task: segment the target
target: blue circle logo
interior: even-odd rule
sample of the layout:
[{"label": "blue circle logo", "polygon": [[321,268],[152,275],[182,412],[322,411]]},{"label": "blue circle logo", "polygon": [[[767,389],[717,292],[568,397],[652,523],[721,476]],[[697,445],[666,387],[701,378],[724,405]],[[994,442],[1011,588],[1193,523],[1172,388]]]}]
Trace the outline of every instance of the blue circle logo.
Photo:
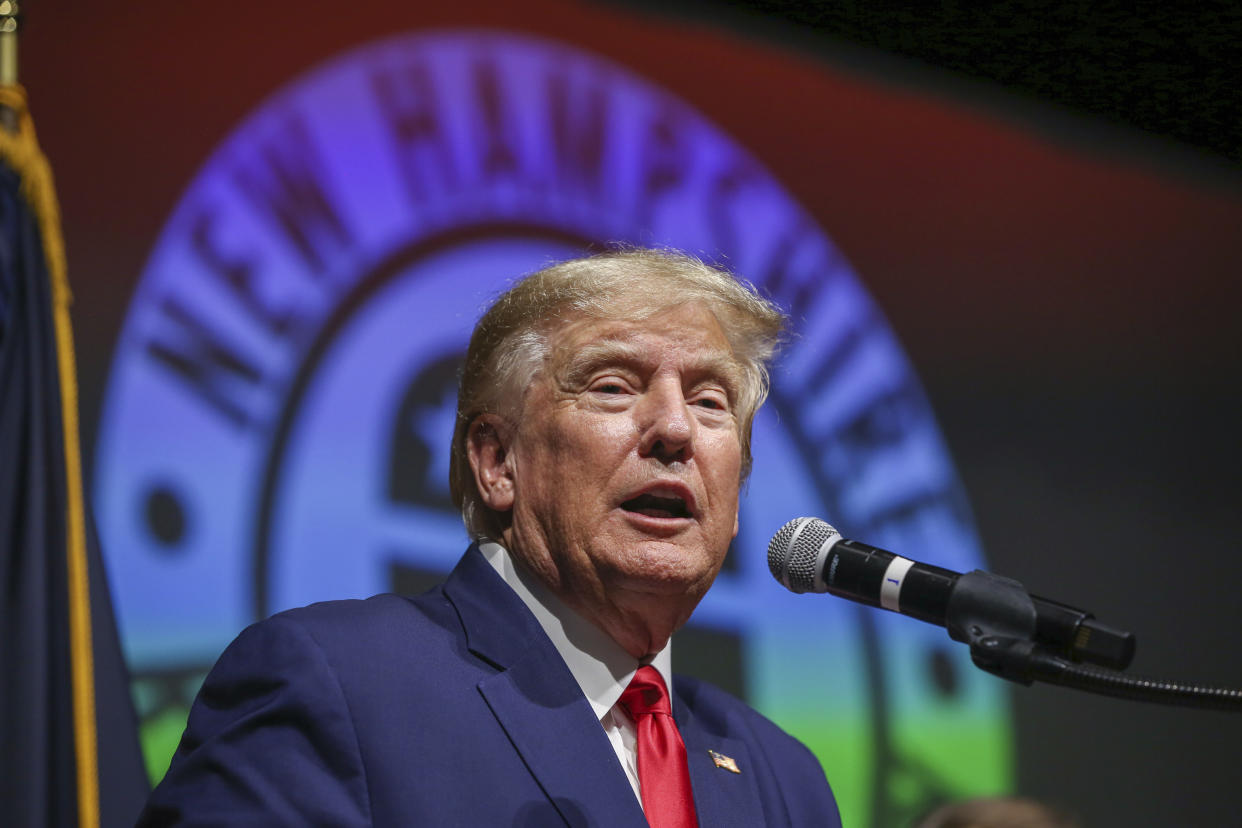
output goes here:
[{"label": "blue circle logo", "polygon": [[678,670],[704,675],[740,694],[803,740],[822,758],[849,824],[900,822],[941,798],[1004,790],[1012,773],[1004,689],[951,646],[943,630],[822,597],[795,597],[770,579],[763,554],[771,534],[790,517],[820,514],[854,537],[957,570],[980,566],[981,554],[959,484],[917,380],[881,315],[830,240],[757,162],[683,102],[597,57],[558,44],[494,32],[455,31],[394,38],[353,51],[302,78],[264,104],[223,143],[184,195],[149,259],[117,349],[98,446],[95,501],[150,751],[160,753],[160,733],[177,732],[202,674],[243,626],[274,611],[323,599],[420,590],[446,573],[467,544],[446,485],[457,369],[474,322],[487,302],[518,274],[614,241],[683,249],[742,273],[792,313],[796,335],[774,374],[772,397],[754,424],[755,466],[741,505],[741,529],[725,569],[676,643]]}]

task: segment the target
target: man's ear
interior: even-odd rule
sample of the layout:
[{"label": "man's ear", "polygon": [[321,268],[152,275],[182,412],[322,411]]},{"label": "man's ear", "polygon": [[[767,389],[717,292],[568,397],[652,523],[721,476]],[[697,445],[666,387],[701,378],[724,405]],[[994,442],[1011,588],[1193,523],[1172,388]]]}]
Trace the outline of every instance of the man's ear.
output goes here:
[{"label": "man's ear", "polygon": [[509,455],[512,430],[502,418],[494,414],[483,414],[475,418],[468,427],[466,438],[466,449],[475,484],[484,503],[493,511],[504,512],[512,509],[515,498],[515,483]]}]

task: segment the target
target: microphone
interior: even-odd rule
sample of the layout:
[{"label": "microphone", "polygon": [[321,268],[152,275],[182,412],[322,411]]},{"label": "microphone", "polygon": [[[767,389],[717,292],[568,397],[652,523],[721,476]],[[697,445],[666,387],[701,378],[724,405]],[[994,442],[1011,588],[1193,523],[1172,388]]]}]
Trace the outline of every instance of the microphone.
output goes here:
[{"label": "microphone", "polygon": [[1086,661],[1118,669],[1127,668],[1134,654],[1134,635],[1098,623],[1092,614],[1061,603],[1029,595],[1019,582],[978,570],[963,574],[932,565],[915,562],[888,551],[843,538],[835,528],[820,519],[805,517],[789,521],[773,537],[768,548],[769,569],[779,582],[795,593],[824,592],[949,628],[952,639],[973,644],[986,635],[994,635],[997,629],[1051,648],[1074,661]]}]

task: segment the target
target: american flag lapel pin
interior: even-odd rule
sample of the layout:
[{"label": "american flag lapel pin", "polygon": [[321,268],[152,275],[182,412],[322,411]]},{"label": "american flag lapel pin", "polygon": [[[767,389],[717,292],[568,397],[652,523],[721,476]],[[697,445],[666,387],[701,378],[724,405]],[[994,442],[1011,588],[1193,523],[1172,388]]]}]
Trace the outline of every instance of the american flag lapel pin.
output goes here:
[{"label": "american flag lapel pin", "polygon": [[742,772],[734,759],[730,757],[710,749],[708,751],[716,767],[727,770],[738,775]]}]

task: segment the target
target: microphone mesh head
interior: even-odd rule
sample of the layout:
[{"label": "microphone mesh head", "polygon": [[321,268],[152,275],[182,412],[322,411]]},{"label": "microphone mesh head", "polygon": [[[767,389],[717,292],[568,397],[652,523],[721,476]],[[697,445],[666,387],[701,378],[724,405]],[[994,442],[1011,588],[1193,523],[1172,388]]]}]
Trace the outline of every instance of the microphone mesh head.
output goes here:
[{"label": "microphone mesh head", "polygon": [[819,553],[824,543],[838,533],[833,527],[820,519],[803,517],[788,522],[773,537],[768,548],[769,567],[774,577],[789,589],[797,593],[816,591],[816,571],[819,561]]},{"label": "microphone mesh head", "polygon": [[772,538],[769,544],[767,556],[770,570],[775,579],[788,587],[788,583],[786,579],[787,562],[791,549],[792,542],[797,530],[799,522],[804,518],[799,518],[787,522]]}]

